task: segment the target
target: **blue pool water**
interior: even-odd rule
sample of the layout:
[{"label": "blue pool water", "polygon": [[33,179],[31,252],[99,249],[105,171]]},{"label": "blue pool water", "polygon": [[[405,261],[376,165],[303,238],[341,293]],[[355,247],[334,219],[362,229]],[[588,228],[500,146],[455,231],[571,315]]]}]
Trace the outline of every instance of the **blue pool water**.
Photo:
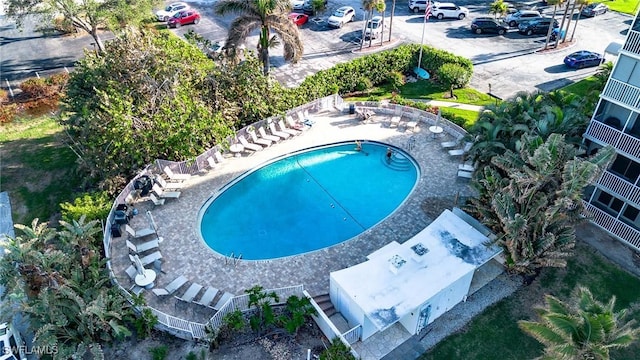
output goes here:
[{"label": "blue pool water", "polygon": [[248,260],[262,260],[290,256],[325,248],[345,241],[363,232],[388,216],[405,200],[417,182],[419,172],[416,164],[407,154],[396,148],[389,162],[386,157],[387,145],[368,142],[362,144],[362,151],[356,152],[354,142],[304,150],[274,161],[250,172],[233,181],[203,206],[200,216],[200,229],[205,243],[216,252],[228,256],[233,255]]}]

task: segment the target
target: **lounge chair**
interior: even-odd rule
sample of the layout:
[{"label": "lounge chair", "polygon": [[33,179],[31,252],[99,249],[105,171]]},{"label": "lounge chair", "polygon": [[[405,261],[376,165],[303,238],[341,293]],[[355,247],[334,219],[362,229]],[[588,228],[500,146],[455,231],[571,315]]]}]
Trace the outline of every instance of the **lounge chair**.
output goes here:
[{"label": "lounge chair", "polygon": [[137,275],[137,271],[134,265],[130,265],[126,270],[125,268],[125,272],[129,277],[131,281],[135,281],[135,276]]},{"label": "lounge chair", "polygon": [[145,252],[153,249],[157,249],[159,246],[159,242],[158,238],[153,240],[147,241],[138,245],[133,244],[130,240],[126,240],[127,247],[131,250],[130,251],[137,254]]},{"label": "lounge chair", "polygon": [[315,121],[311,119],[309,115],[308,110],[304,110],[304,112],[302,112],[298,111],[297,113],[300,121],[305,125],[311,127],[315,122]]},{"label": "lounge chair", "polygon": [[210,307],[211,307],[211,303],[219,291],[218,289],[211,287],[207,287],[204,293],[200,299],[196,301],[193,302],[195,303],[203,306]]},{"label": "lounge chair", "polygon": [[464,149],[457,149],[449,150],[448,152],[450,156],[460,156],[464,155],[470,150],[473,145],[473,143],[469,142],[467,142],[463,148]]},{"label": "lounge chair", "polygon": [[226,292],[225,292],[218,301],[213,307],[214,310],[220,310],[230,299],[234,297],[234,295],[230,293]]},{"label": "lounge chair", "polygon": [[287,126],[293,129],[302,131],[306,128],[305,127],[303,123],[303,119],[300,119],[298,122],[294,121],[292,116],[286,116],[286,118],[285,118]]},{"label": "lounge chair", "polygon": [[277,126],[279,127],[280,131],[285,132],[291,135],[291,136],[295,136],[301,133],[300,132],[299,130],[292,129],[287,127],[282,119],[277,122]]},{"label": "lounge chair", "polygon": [[215,169],[217,167],[217,163],[215,161],[213,157],[209,156],[206,160],[207,160],[208,164],[211,169]]},{"label": "lounge chair", "polygon": [[193,283],[181,297],[179,296],[175,296],[175,298],[182,301],[189,302],[193,301],[193,300],[201,290],[203,286],[196,283]]},{"label": "lounge chair", "polygon": [[388,126],[389,128],[394,127],[398,128],[400,124],[401,118],[401,116],[392,116],[390,119]]},{"label": "lounge chair", "polygon": [[138,230],[134,230],[132,227],[127,224],[125,224],[125,230],[129,235],[130,236],[135,239],[140,239],[145,237],[148,236],[156,234],[156,230],[151,227],[143,229]]},{"label": "lounge chair", "polygon": [[441,142],[440,144],[443,149],[445,149],[445,150],[454,148],[459,144],[458,141],[448,141],[446,142]]},{"label": "lounge chair", "polygon": [[[162,258],[162,254],[158,251],[156,251],[152,253],[141,258],[140,259],[141,263],[145,266],[151,264],[155,261]],[[132,263],[135,263],[135,258],[130,254],[129,253],[129,257]]]},{"label": "lounge chair", "polygon": [[164,190],[177,189],[182,189],[185,184],[184,183],[168,182],[163,178],[159,175],[156,175],[154,179],[157,184]]},{"label": "lounge chair", "polygon": [[184,181],[190,179],[191,175],[189,174],[176,174],[167,166],[165,166],[163,170],[164,170],[165,174],[168,176],[171,181]]},{"label": "lounge chair", "polygon": [[406,130],[410,130],[412,132],[416,132],[416,131],[418,128],[418,121],[413,121],[413,120],[406,123],[405,128]]},{"label": "lounge chair", "polygon": [[463,178],[467,179],[471,179],[474,173],[462,170],[459,170],[457,174],[457,176]]},{"label": "lounge chair", "polygon": [[273,141],[268,139],[260,138],[258,138],[256,132],[255,134],[255,130],[247,130],[248,135],[249,133],[250,138],[253,143],[267,147],[271,145]]},{"label": "lounge chair", "polygon": [[152,291],[155,295],[160,296],[166,296],[171,295],[174,293],[187,283],[187,278],[181,275],[168,284],[165,288],[152,289]]},{"label": "lounge chair", "polygon": [[221,153],[219,152],[221,151],[215,151],[213,155],[215,160],[218,162],[216,163],[221,163],[225,161],[225,159]]},{"label": "lounge chair", "polygon": [[154,206],[164,205],[165,201],[165,199],[159,199],[155,194],[151,193],[149,195],[149,200],[153,202]]},{"label": "lounge chair", "polygon": [[272,121],[270,124],[269,122],[269,127],[271,134],[272,134],[279,137],[283,139],[288,139],[291,135],[285,132],[279,131],[275,128],[275,125]]},{"label": "lounge chair", "polygon": [[273,142],[277,142],[281,140],[279,137],[273,135],[267,134],[264,128],[263,127],[259,127],[258,130],[258,132],[261,138],[273,141]]},{"label": "lounge chair", "polygon": [[466,164],[460,164],[458,165],[458,169],[464,171],[468,172],[472,172],[476,169],[475,168],[472,164],[464,163]]},{"label": "lounge chair", "polygon": [[237,137],[240,142],[241,145],[246,149],[254,151],[259,151],[263,149],[263,147],[259,145],[251,143],[248,142],[244,136],[240,135]]},{"label": "lounge chair", "polygon": [[165,191],[156,184],[155,183],[152,187],[153,192],[154,192],[161,198],[179,198],[181,194],[181,192],[177,191]]}]

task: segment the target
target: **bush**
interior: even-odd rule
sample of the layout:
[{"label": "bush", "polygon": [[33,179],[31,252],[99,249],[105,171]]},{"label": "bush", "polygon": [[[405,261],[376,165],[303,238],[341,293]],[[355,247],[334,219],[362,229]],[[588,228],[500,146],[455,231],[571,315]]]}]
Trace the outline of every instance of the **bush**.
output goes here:
[{"label": "bush", "polygon": [[470,81],[471,77],[471,72],[459,65],[454,63],[446,63],[439,67],[436,72],[438,81],[445,86],[450,89],[450,94],[452,98],[454,97],[453,90],[455,88],[460,88],[465,86]]},{"label": "bush", "polygon": [[1,89],[0,90],[0,104],[1,104],[5,103],[9,101],[9,92],[5,90]]},{"label": "bush", "polygon": [[134,325],[138,339],[144,339],[150,335],[151,331],[158,322],[158,319],[156,315],[154,315],[150,308],[143,308],[141,315],[134,320]]},{"label": "bush", "polygon": [[0,104],[0,124],[7,124],[13,121],[17,115],[18,113],[19,108],[17,104]]},{"label": "bush", "polygon": [[30,78],[20,84],[20,88],[25,95],[31,99],[36,99],[44,97],[51,97],[57,94],[57,89],[49,84],[45,78]]},{"label": "bush", "polygon": [[165,344],[160,346],[149,349],[150,354],[151,352],[152,358],[154,360],[165,360],[168,354],[168,348]]},{"label": "bush", "polygon": [[369,78],[365,77],[360,77],[357,82],[355,87],[355,91],[356,90],[361,92],[370,90],[373,86],[372,82]]},{"label": "bush", "polygon": [[319,356],[320,360],[332,360],[336,359],[345,360],[355,360],[355,357],[351,353],[349,348],[338,338],[334,338],[330,346],[324,351]]},{"label": "bush", "polygon": [[62,219],[68,222],[72,222],[75,219],[79,219],[82,215],[86,215],[86,221],[99,220],[106,219],[111,208],[111,200],[105,190],[101,192],[87,193],[74,199],[73,203],[67,202],[60,204],[62,211]]},{"label": "bush", "polygon": [[387,75],[387,79],[386,82],[390,84],[395,92],[396,91],[397,91],[399,87],[403,86],[405,83],[405,78],[403,74],[401,72],[397,71],[392,71]]}]

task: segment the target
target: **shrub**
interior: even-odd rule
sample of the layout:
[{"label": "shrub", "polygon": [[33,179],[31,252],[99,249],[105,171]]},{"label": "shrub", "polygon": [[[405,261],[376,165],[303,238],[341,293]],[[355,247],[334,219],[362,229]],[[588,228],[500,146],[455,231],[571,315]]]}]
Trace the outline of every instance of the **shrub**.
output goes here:
[{"label": "shrub", "polygon": [[334,338],[330,346],[319,355],[320,360],[331,360],[335,359],[346,360],[355,360],[355,357],[351,353],[349,348],[338,338]]},{"label": "shrub", "polygon": [[87,221],[106,219],[111,208],[111,200],[105,190],[100,192],[86,193],[74,199],[72,203],[67,202],[60,204],[62,211],[62,219],[70,223],[74,219],[78,219],[83,215],[85,215]]},{"label": "shrub", "polygon": [[0,104],[0,124],[7,124],[13,121],[17,115],[18,113],[19,108],[17,104]]},{"label": "shrub", "polygon": [[405,78],[403,74],[401,72],[397,71],[392,71],[388,73],[386,82],[390,84],[395,92],[396,91],[397,91],[399,87],[403,86],[405,83]]},{"label": "shrub", "polygon": [[134,320],[134,326],[136,330],[136,334],[139,339],[143,339],[147,337],[151,332],[151,331],[158,322],[158,319],[149,308],[143,308],[141,315]]},{"label": "shrub", "polygon": [[0,89],[0,104],[1,104],[5,103],[9,101],[9,92],[3,89]]},{"label": "shrub", "polygon": [[153,360],[165,360],[168,354],[168,348],[165,344],[160,346],[151,348],[149,351],[151,353],[152,357]]},{"label": "shrub", "polygon": [[49,84],[45,78],[30,78],[20,84],[20,88],[25,95],[26,96],[32,99],[37,99],[43,97],[50,97],[56,95],[57,89]]},{"label": "shrub", "polygon": [[453,99],[454,95],[453,92],[454,88],[460,88],[465,86],[469,82],[471,77],[471,73],[466,69],[458,64],[452,63],[446,63],[439,67],[436,72],[438,80],[441,83],[445,86],[450,89],[450,95]]},{"label": "shrub", "polygon": [[355,88],[355,90],[360,91],[366,91],[370,90],[373,86],[373,82],[368,78],[363,76],[358,79]]}]

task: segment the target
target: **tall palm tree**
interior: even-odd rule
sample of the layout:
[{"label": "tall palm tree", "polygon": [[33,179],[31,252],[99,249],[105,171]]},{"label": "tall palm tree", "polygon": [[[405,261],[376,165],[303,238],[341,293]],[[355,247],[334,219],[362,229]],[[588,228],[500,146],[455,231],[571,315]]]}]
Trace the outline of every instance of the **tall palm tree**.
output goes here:
[{"label": "tall palm tree", "polygon": [[[578,16],[574,24],[574,26],[571,37],[569,41],[573,41],[574,36],[577,26],[578,22],[580,19],[583,8],[588,5],[593,1],[591,0],[578,0],[574,1],[580,5],[578,12]],[[568,30],[568,25],[567,28]]]},{"label": "tall palm tree", "polygon": [[[367,22],[372,19],[374,10],[381,12],[385,10],[386,6],[384,0],[362,0],[362,5],[364,10],[368,12],[367,18],[365,22],[366,27]],[[363,31],[361,42],[360,50],[362,50],[364,42],[364,34],[365,28]],[[369,47],[371,46],[372,38],[370,37]]]},{"label": "tall palm tree", "polygon": [[396,1],[397,0],[393,0],[392,5],[391,13],[390,17],[389,30],[389,40],[387,41],[391,41],[392,25],[395,11]]},{"label": "tall palm tree", "polygon": [[[219,15],[238,14],[237,18],[231,23],[227,37],[226,47],[235,48],[242,44],[253,31],[260,29],[258,45],[258,55],[263,65],[263,74],[268,75],[270,69],[269,48],[279,45],[281,40],[284,50],[284,57],[286,61],[297,62],[303,55],[303,46],[297,26],[287,18],[291,3],[286,0],[222,0],[214,5],[214,12]],[[277,35],[272,35],[272,31]]]},{"label": "tall palm tree", "polygon": [[564,302],[551,295],[545,295],[546,307],[537,307],[536,311],[541,319],[541,322],[527,321],[519,321],[518,326],[545,346],[543,359],[583,359],[606,360],[610,358],[609,349],[629,347],[640,335],[640,328],[636,327],[634,319],[623,323],[626,313],[626,309],[614,312],[616,298],[613,295],[607,303],[602,303],[596,300],[588,288],[578,285],[568,302]]},{"label": "tall palm tree", "polygon": [[[546,2],[550,5],[553,5],[553,12],[552,19],[555,19],[556,14],[558,5],[564,4],[563,3],[567,0],[549,0]],[[553,22],[549,27],[544,48],[545,49],[547,49],[549,44],[550,39],[553,28]]]}]

